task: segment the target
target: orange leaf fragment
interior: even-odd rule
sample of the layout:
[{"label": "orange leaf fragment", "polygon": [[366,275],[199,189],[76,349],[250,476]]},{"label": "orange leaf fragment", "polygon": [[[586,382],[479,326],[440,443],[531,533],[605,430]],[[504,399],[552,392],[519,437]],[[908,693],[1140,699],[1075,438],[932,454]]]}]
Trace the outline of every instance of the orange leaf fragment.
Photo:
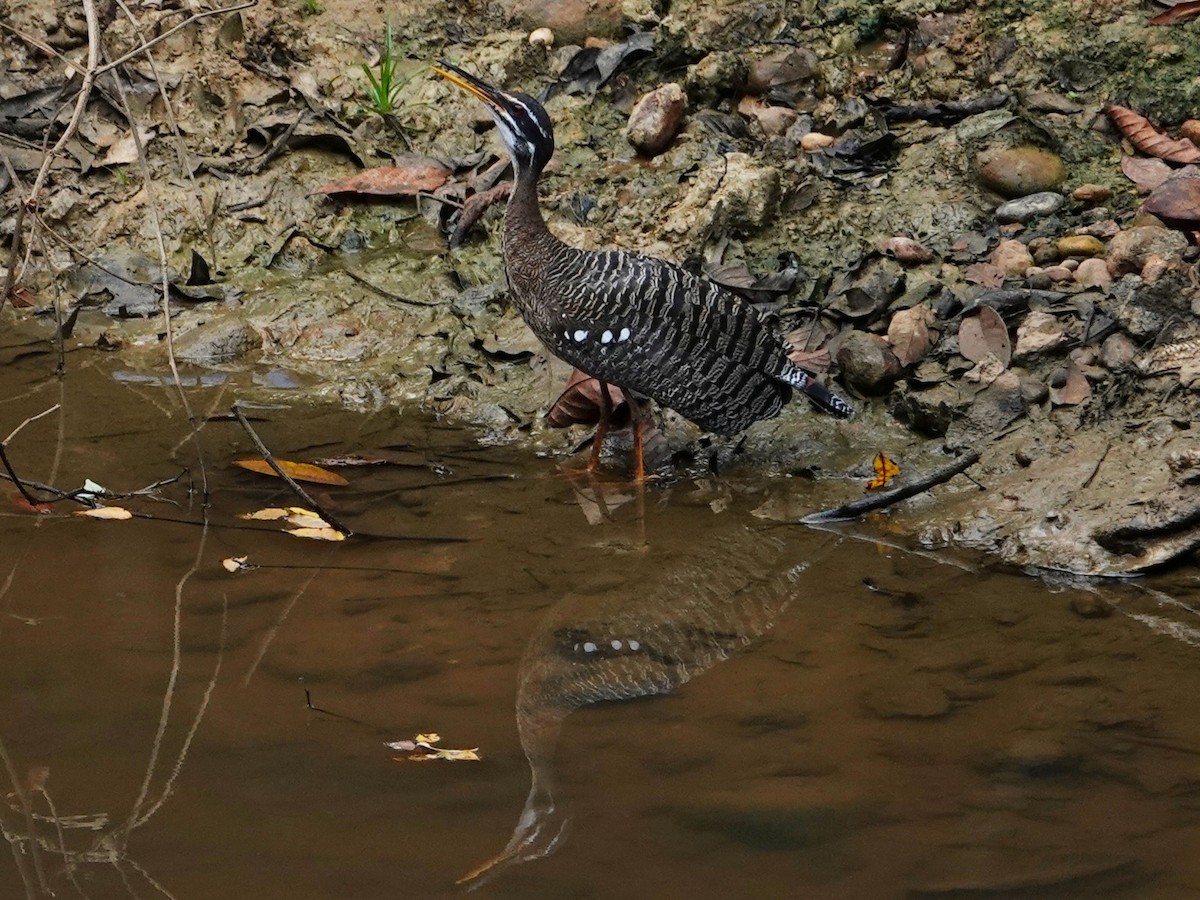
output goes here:
[{"label": "orange leaf fragment", "polygon": [[[565,428],[573,424],[592,425],[597,424],[601,418],[602,400],[600,381],[575,368],[572,373],[563,392],[555,401],[544,417],[547,424],[554,428]],[[629,407],[620,388],[610,385],[608,389],[612,405],[612,417],[609,424],[612,429],[621,429],[629,422]]]},{"label": "orange leaf fragment", "polygon": [[869,491],[876,491],[886,488],[891,479],[900,474],[900,469],[898,465],[880,451],[874,458],[873,463],[874,476],[867,482],[865,489]]},{"label": "orange leaf fragment", "polygon": [[436,159],[417,156],[401,157],[396,165],[371,168],[329,183],[316,189],[317,193],[402,197],[413,196],[421,192],[433,191],[444,184],[451,173],[450,169]]},{"label": "orange leaf fragment", "polygon": [[1200,0],[1183,0],[1183,2],[1177,2],[1172,6],[1149,19],[1147,24],[1156,25],[1171,25],[1183,22],[1192,17],[1200,16]]},{"label": "orange leaf fragment", "polygon": [[[276,460],[282,470],[295,480],[327,485],[344,486],[349,483],[345,478],[337,474],[308,463],[300,463],[284,460]],[[277,477],[275,472],[265,459],[254,459],[235,460],[234,464],[248,470],[258,473]]]},{"label": "orange leaf fragment", "polygon": [[1159,129],[1145,117],[1127,108],[1114,104],[1107,104],[1105,108],[1105,112],[1122,133],[1135,147],[1148,155],[1157,157],[1170,162],[1185,164],[1200,162],[1200,147],[1186,138],[1172,139]]}]

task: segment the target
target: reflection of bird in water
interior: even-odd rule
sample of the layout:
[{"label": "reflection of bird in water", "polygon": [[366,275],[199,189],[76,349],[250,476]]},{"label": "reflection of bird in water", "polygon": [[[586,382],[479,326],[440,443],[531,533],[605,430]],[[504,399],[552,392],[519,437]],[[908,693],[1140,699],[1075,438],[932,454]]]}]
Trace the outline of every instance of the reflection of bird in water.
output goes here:
[{"label": "reflection of bird in water", "polygon": [[795,581],[804,568],[780,542],[748,529],[732,535],[723,534],[720,542],[705,542],[665,569],[657,558],[653,564],[660,575],[631,573],[626,587],[614,589],[611,583],[592,594],[573,594],[554,606],[546,615],[526,648],[520,666],[516,714],[519,736],[531,768],[532,786],[513,834],[504,850],[459,880],[474,888],[510,864],[543,857],[554,851],[563,838],[569,818],[556,807],[553,792],[553,759],[563,719],[575,710],[596,702],[625,700],[667,693],[724,659],[736,649],[767,631],[793,596]]}]

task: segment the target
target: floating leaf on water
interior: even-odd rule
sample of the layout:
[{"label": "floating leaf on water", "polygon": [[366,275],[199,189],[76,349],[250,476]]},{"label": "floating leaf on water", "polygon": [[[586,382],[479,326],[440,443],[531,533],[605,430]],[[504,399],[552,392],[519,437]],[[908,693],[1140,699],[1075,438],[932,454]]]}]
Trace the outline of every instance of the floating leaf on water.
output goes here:
[{"label": "floating leaf on water", "polygon": [[967,359],[976,363],[984,359],[989,353],[1006,366],[1011,361],[1012,353],[1011,343],[1005,323],[999,313],[989,306],[979,306],[977,314],[963,319],[958,332],[960,354]]},{"label": "floating leaf on water", "polygon": [[316,514],[305,511],[301,513],[289,515],[286,520],[288,524],[296,528],[305,529],[311,528],[316,529],[329,528],[330,524]]},{"label": "floating leaf on water", "polygon": [[231,557],[223,559],[221,564],[227,572],[232,573],[251,570],[254,566],[248,564],[248,556],[243,556],[239,557]]},{"label": "floating leaf on water", "polygon": [[[349,482],[342,476],[308,463],[300,463],[277,459],[276,461],[282,470],[290,477],[295,480],[337,486],[346,486]],[[254,459],[235,460],[233,464],[257,473],[278,477],[267,461],[258,457]]]},{"label": "floating leaf on water", "polygon": [[865,490],[875,491],[884,489],[893,478],[900,474],[900,467],[883,453],[879,451],[874,458],[873,465],[874,476],[866,483]]},{"label": "floating leaf on water", "polygon": [[316,189],[316,193],[406,197],[432,191],[443,185],[452,172],[449,168],[437,160],[426,157],[412,156],[400,158],[397,165],[371,168],[324,185]]},{"label": "floating leaf on water", "polygon": [[423,733],[417,735],[415,739],[417,743],[434,744],[441,742],[441,736],[437,733]]},{"label": "floating leaf on water", "polygon": [[345,540],[345,534],[332,528],[327,527],[305,527],[288,529],[287,533],[297,537],[334,542]]},{"label": "floating leaf on water", "polygon": [[238,514],[238,518],[249,520],[264,520],[269,521],[283,519],[289,515],[290,510],[283,508],[265,508],[249,513]]},{"label": "floating leaf on water", "polygon": [[401,751],[410,755],[393,757],[396,762],[441,760],[454,761],[482,761],[477,748],[465,749],[449,749],[432,746],[442,740],[438,733],[417,734],[414,739],[385,743],[389,749]]},{"label": "floating leaf on water", "polygon": [[415,754],[408,757],[409,761],[427,761],[436,760],[459,761],[482,761],[477,748],[458,750],[452,749],[432,748],[429,752],[422,754]]},{"label": "floating leaf on water", "polygon": [[78,510],[73,514],[77,516],[108,520],[126,520],[132,518],[132,513],[124,508],[109,506],[83,510]]}]

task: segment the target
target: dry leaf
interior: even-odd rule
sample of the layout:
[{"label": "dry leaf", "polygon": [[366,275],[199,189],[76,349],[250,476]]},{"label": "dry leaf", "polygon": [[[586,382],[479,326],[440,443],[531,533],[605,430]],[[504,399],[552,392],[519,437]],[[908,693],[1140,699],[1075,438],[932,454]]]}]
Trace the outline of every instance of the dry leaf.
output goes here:
[{"label": "dry leaf", "polygon": [[928,262],[933,258],[932,252],[917,241],[907,237],[897,236],[885,240],[880,243],[878,248],[881,253],[897,260],[903,264],[912,265]]},{"label": "dry leaf", "polygon": [[1200,16],[1200,0],[1183,0],[1183,2],[1177,2],[1172,6],[1149,19],[1147,24],[1156,25],[1171,25],[1178,24],[1196,16]]},{"label": "dry leaf", "polygon": [[880,451],[874,458],[873,463],[874,476],[865,484],[865,491],[876,491],[886,488],[891,479],[900,474],[900,467]]},{"label": "dry leaf", "polygon": [[264,520],[269,521],[283,519],[289,515],[290,510],[283,508],[264,508],[251,513],[243,513],[238,515],[238,518],[249,520]]},{"label": "dry leaf", "polygon": [[230,557],[222,560],[222,565],[225,570],[230,573],[234,573],[242,571],[246,571],[255,567],[248,564],[248,556],[243,556],[239,557]]},{"label": "dry leaf", "polygon": [[1167,161],[1186,164],[1200,162],[1200,147],[1185,138],[1172,139],[1151,123],[1147,118],[1127,108],[1113,104],[1105,105],[1106,113],[1122,133],[1135,147],[1148,155],[1158,157]]},{"label": "dry leaf", "polygon": [[1184,229],[1193,229],[1200,228],[1200,177],[1179,177],[1171,179],[1154,189],[1144,202],[1144,210],[1160,219],[1167,225]]},{"label": "dry leaf", "polygon": [[479,748],[463,749],[450,749],[433,746],[441,740],[440,734],[432,733],[427,734],[418,734],[414,739],[385,743],[389,749],[397,750],[411,754],[404,757],[392,757],[396,762],[441,760],[454,761],[480,761]]},{"label": "dry leaf", "polygon": [[436,760],[459,761],[481,761],[477,748],[458,750],[452,749],[432,748],[429,752],[422,754],[414,754],[407,758],[411,761],[427,761]]},{"label": "dry leaf", "polygon": [[[599,381],[576,368],[572,373],[563,392],[555,401],[545,415],[545,422],[552,428],[564,428],[575,424],[594,425],[599,422],[601,411],[601,390]],[[608,389],[612,405],[612,414],[609,427],[614,430],[626,427],[630,418],[629,408],[621,389],[610,385]]]},{"label": "dry leaf", "polygon": [[[328,485],[344,486],[349,483],[344,477],[311,464],[276,459],[276,461],[282,470],[290,477],[295,480]],[[264,459],[246,459],[244,460],[235,460],[233,464],[251,471],[276,477],[276,473]]]},{"label": "dry leaf", "polygon": [[317,193],[332,194],[339,193],[376,196],[413,196],[420,192],[432,191],[443,185],[451,173],[450,169],[437,160],[425,157],[412,156],[400,158],[395,165],[368,169],[324,185],[316,189]]},{"label": "dry leaf", "polygon": [[1086,378],[1074,360],[1070,360],[1065,368],[1059,370],[1051,379],[1050,398],[1053,404],[1058,406],[1071,405],[1079,405],[1087,401],[1091,395],[1091,388]]},{"label": "dry leaf", "polygon": [[931,329],[936,317],[932,309],[924,304],[919,304],[896,313],[889,324],[887,335],[887,339],[901,365],[906,366],[912,365],[924,357],[933,346],[936,335]]},{"label": "dry leaf", "polygon": [[126,520],[132,518],[132,513],[124,508],[109,506],[83,510],[78,510],[73,515],[107,520]]},{"label": "dry leaf", "polygon": [[288,524],[296,528],[304,529],[309,528],[318,529],[330,527],[329,523],[316,514],[304,512],[303,513],[289,515],[286,520]]},{"label": "dry leaf", "polygon": [[345,534],[329,527],[318,527],[314,528],[304,527],[302,528],[288,529],[287,533],[297,537],[327,541],[336,542],[345,540]]},{"label": "dry leaf", "polygon": [[[135,162],[138,157],[138,149],[132,131],[109,146],[104,156],[96,165],[101,166],[125,165]],[[149,129],[139,129],[139,135],[143,149],[154,138],[154,131]]]},{"label": "dry leaf", "polygon": [[1002,286],[1005,276],[1003,270],[990,263],[975,263],[965,269],[963,275],[967,282],[991,288]]},{"label": "dry leaf", "polygon": [[1141,191],[1146,192],[1152,191],[1171,177],[1175,171],[1162,160],[1157,158],[1137,157],[1123,155],[1121,161],[1121,169],[1123,174],[1132,181]]},{"label": "dry leaf", "polygon": [[981,362],[989,353],[1006,366],[1011,362],[1012,353],[1011,343],[1005,323],[999,313],[989,306],[980,306],[977,315],[962,319],[958,334],[960,355],[973,362]]}]

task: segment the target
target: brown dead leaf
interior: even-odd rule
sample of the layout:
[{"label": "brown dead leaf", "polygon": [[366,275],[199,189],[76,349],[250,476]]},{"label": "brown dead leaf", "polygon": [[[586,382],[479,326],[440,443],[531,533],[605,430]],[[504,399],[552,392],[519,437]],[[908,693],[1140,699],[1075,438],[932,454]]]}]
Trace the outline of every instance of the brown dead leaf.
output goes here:
[{"label": "brown dead leaf", "polygon": [[1200,178],[1179,177],[1170,179],[1154,189],[1146,199],[1143,207],[1145,211],[1157,217],[1169,226],[1184,229],[1193,229],[1200,228]]},{"label": "brown dead leaf", "polygon": [[1091,397],[1091,388],[1085,376],[1073,359],[1067,365],[1052,376],[1049,393],[1052,404],[1059,406],[1075,406],[1086,402]]},{"label": "brown dead leaf", "polygon": [[913,265],[928,262],[933,258],[932,252],[917,241],[903,236],[895,236],[882,241],[878,246],[880,252],[906,265]]},{"label": "brown dead leaf", "polygon": [[1113,104],[1107,104],[1105,111],[1124,136],[1138,149],[1147,154],[1172,162],[1185,164],[1200,162],[1200,147],[1185,138],[1173,139],[1159,129],[1145,117],[1127,108]]},{"label": "brown dead leaf", "polygon": [[[554,428],[565,428],[575,424],[594,425],[600,421],[601,403],[600,381],[575,368],[572,373],[563,392],[555,401],[544,417],[547,424]],[[629,423],[630,412],[621,389],[610,385],[608,389],[613,406],[610,427],[615,430],[625,427]]]},{"label": "brown dead leaf", "polygon": [[396,165],[367,169],[353,175],[331,182],[316,189],[316,193],[379,196],[413,196],[420,192],[432,191],[443,185],[451,173],[450,169],[440,162],[429,157],[412,156],[401,158]]},{"label": "brown dead leaf", "polygon": [[10,291],[9,297],[14,308],[29,308],[35,305],[35,299],[33,294],[26,288],[19,286],[14,286]]},{"label": "brown dead leaf", "polygon": [[819,374],[827,372],[831,365],[831,358],[826,344],[838,329],[824,318],[819,318],[809,323],[797,328],[785,335],[784,340],[792,348],[789,352],[789,359],[805,370]]},{"label": "brown dead leaf", "polygon": [[465,238],[468,231],[492,205],[506,199],[511,193],[513,185],[512,181],[504,181],[485,191],[474,193],[464,201],[456,226],[449,239],[449,246],[453,249],[459,247]]},{"label": "brown dead leaf", "polygon": [[1121,170],[1126,177],[1133,181],[1140,191],[1145,192],[1153,191],[1167,180],[1174,174],[1174,170],[1162,160],[1157,158],[1137,157],[1123,155],[1121,161]]},{"label": "brown dead leaf", "polygon": [[[296,481],[301,481],[329,485],[344,486],[349,483],[344,477],[311,464],[276,459],[280,468]],[[254,472],[277,477],[275,472],[264,459],[246,459],[233,461],[235,465]]]},{"label": "brown dead leaf", "polygon": [[933,346],[936,336],[931,327],[934,323],[936,318],[932,309],[923,303],[906,309],[901,310],[893,316],[888,328],[887,339],[901,365],[910,366],[923,358]]},{"label": "brown dead leaf", "polygon": [[990,263],[975,263],[965,269],[963,275],[967,282],[991,288],[999,287],[1004,283],[1004,272],[998,267]]},{"label": "brown dead leaf", "polygon": [[1189,19],[1200,15],[1200,0],[1183,0],[1183,2],[1177,2],[1172,6],[1149,19],[1147,24],[1156,25],[1172,25],[1181,23]]},{"label": "brown dead leaf", "polygon": [[999,313],[989,306],[980,306],[977,314],[963,319],[960,325],[958,334],[960,354],[970,361],[978,363],[990,353],[1005,366],[1009,365],[1012,355],[1011,343],[1005,323]]}]

